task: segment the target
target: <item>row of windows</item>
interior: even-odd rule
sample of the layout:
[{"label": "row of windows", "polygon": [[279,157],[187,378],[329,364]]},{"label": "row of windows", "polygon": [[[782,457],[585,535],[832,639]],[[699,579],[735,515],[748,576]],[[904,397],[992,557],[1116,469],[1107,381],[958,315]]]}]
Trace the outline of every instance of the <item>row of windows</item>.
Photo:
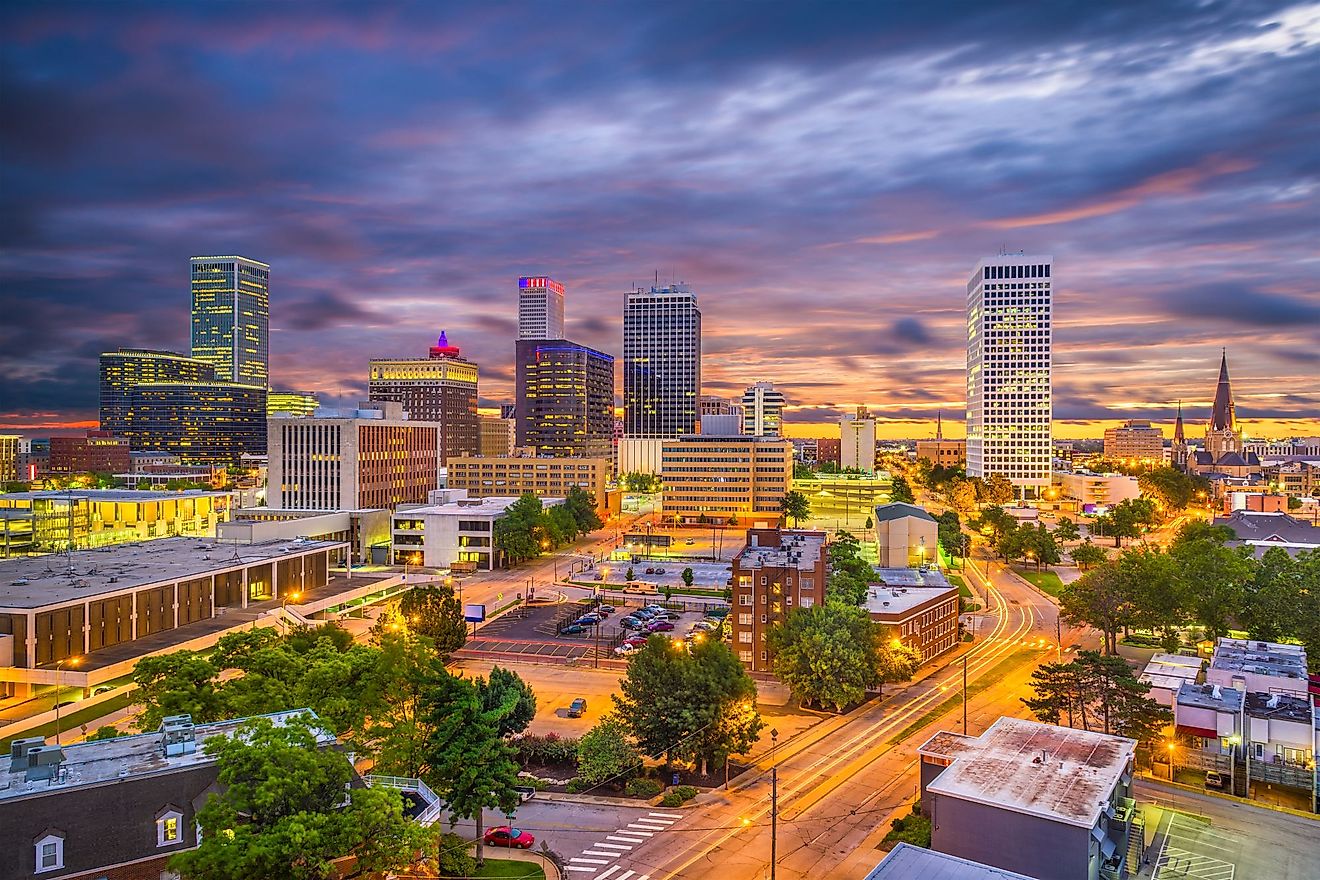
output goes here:
[{"label": "row of windows", "polygon": [[989,279],[1030,278],[1046,278],[1051,277],[1051,264],[1018,264],[1020,265],[988,266],[984,267],[984,278]]}]

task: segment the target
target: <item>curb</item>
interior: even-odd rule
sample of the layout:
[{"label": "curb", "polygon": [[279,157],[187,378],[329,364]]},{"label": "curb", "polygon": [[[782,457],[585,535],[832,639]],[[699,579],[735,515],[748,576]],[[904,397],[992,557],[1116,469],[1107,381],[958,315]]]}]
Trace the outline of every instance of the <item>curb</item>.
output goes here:
[{"label": "curb", "polygon": [[1236,796],[1223,792],[1204,789],[1182,783],[1173,782],[1142,773],[1138,773],[1136,778],[1159,787],[1165,787],[1189,793],[1211,797],[1237,804],[1269,810],[1320,823],[1320,814],[1311,813],[1287,807]]},{"label": "curb", "polygon": [[[550,859],[539,853],[525,850],[510,849],[498,849],[495,854],[487,855],[486,860],[499,860],[518,861],[538,864],[544,871],[547,880],[561,880],[561,874],[557,866]],[[488,846],[484,848],[488,851],[495,848]],[[475,852],[475,845],[472,850]]]},{"label": "curb", "polygon": [[609,806],[617,806],[632,807],[642,809],[653,806],[650,799],[646,800],[577,794],[543,791],[538,791],[534,799],[542,799],[553,802],[563,802]]}]

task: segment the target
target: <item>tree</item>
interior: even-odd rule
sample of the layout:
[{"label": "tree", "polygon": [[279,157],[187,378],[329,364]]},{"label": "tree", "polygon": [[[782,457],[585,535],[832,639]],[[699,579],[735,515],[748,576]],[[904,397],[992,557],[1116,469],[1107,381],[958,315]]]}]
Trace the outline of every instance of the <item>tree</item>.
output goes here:
[{"label": "tree", "polygon": [[910,656],[882,644],[879,629],[864,609],[830,601],[826,605],[795,609],[784,622],[771,628],[766,642],[774,657],[774,673],[801,701],[833,707],[837,712],[862,700],[868,689],[887,681],[902,680],[910,676],[918,664],[912,664]]},{"label": "tree", "polygon": [[473,819],[476,825],[477,864],[484,865],[483,836],[483,810],[496,808],[510,814],[520,801],[514,787],[517,783],[517,765],[512,756],[512,751],[499,734],[499,718],[496,712],[483,711],[477,688],[472,682],[442,672],[433,678],[423,697],[424,717],[429,732],[425,744],[421,777],[448,805],[453,823],[460,819]]},{"label": "tree", "polygon": [[827,595],[846,604],[859,605],[864,602],[868,585],[875,577],[870,565],[861,557],[860,544],[854,536],[844,531],[838,531],[826,550],[828,567],[827,584]]},{"label": "tree", "polygon": [[1121,547],[1122,538],[1136,538],[1141,536],[1146,528],[1153,526],[1158,520],[1153,501],[1143,498],[1125,499],[1112,507],[1104,518],[1106,534],[1115,540],[1114,547]]},{"label": "tree", "polygon": [[960,517],[956,511],[949,510],[937,515],[937,531],[939,545],[949,557],[960,555],[963,551],[963,536]]},{"label": "tree", "polygon": [[579,534],[586,534],[601,528],[603,523],[598,513],[595,498],[584,489],[574,485],[567,492],[562,506],[571,514],[576,524]]},{"label": "tree", "polygon": [[895,476],[892,480],[892,485],[890,501],[894,503],[902,503],[915,504],[915,497],[908,483],[903,477]]},{"label": "tree", "polygon": [[1045,664],[1032,673],[1034,696],[1022,700],[1041,721],[1057,724],[1066,722],[1068,726],[1128,737],[1144,743],[1154,739],[1172,719],[1172,713],[1146,695],[1151,685],[1139,680],[1124,659],[1091,651],[1081,651],[1076,659],[1066,664]]},{"label": "tree", "polygon": [[869,532],[874,526],[873,518],[868,515],[864,523],[864,530]]},{"label": "tree", "polygon": [[969,522],[971,529],[987,534],[992,545],[997,545],[1005,533],[1016,530],[1018,524],[1016,519],[998,506],[992,506],[984,509],[978,517]]},{"label": "tree", "polygon": [[491,671],[489,681],[479,676],[475,681],[482,710],[495,719],[499,736],[504,737],[523,732],[534,718],[536,710],[536,699],[532,687],[514,671],[495,666]]},{"label": "tree", "polygon": [[1169,552],[1180,568],[1182,589],[1187,606],[1195,620],[1205,627],[1208,638],[1215,639],[1227,632],[1230,622],[1241,614],[1248,584],[1253,579],[1255,564],[1250,547],[1229,548],[1225,545],[1223,531],[1185,530],[1171,544]]},{"label": "tree", "polygon": [[977,483],[964,478],[951,480],[948,484],[944,496],[949,506],[962,513],[969,513],[975,510],[978,500]]},{"label": "tree", "polygon": [[1065,517],[1060,517],[1057,522],[1054,531],[1054,535],[1057,540],[1061,542],[1080,540],[1080,531],[1079,527],[1071,518]]},{"label": "tree", "polygon": [[628,734],[628,727],[617,715],[610,713],[605,716],[590,730],[580,738],[577,749],[578,759],[578,778],[593,786],[619,777],[641,765],[640,755]]},{"label": "tree", "polygon": [[1194,498],[1195,488],[1191,478],[1176,468],[1166,466],[1139,473],[1138,484],[1143,495],[1156,501],[1166,509],[1178,511],[1185,509]]},{"label": "tree", "polygon": [[1010,479],[1005,475],[998,473],[993,473],[978,486],[978,500],[985,504],[1000,505],[1006,504],[1014,500],[1016,496],[1016,490]]},{"label": "tree", "polygon": [[228,717],[223,699],[218,691],[216,679],[221,671],[205,657],[192,651],[176,651],[168,654],[144,657],[134,665],[133,679],[138,688],[138,698],[144,708],[137,722],[140,730],[157,730],[164,717],[185,713],[191,715],[195,723],[213,722]]},{"label": "tree", "polygon": [[691,588],[695,579],[695,575],[693,569],[690,567],[685,567],[681,574],[681,578],[685,586]]},{"label": "tree", "polygon": [[87,741],[99,741],[117,738],[121,736],[128,735],[118,730],[118,728],[112,725],[102,725],[91,735],[87,737]]},{"label": "tree", "polygon": [[1007,529],[1000,533],[994,544],[995,553],[1006,561],[1024,556],[1027,551],[1027,545],[1029,526],[1022,525]]},{"label": "tree", "polygon": [[629,582],[633,581],[635,576],[634,570],[630,565],[626,572],[625,576],[625,580]]},{"label": "tree", "polygon": [[810,516],[811,511],[809,502],[806,496],[800,491],[793,490],[786,493],[781,500],[780,511],[786,517],[792,517],[795,527],[801,520]]},{"label": "tree", "polygon": [[630,472],[620,475],[620,480],[626,492],[637,493],[651,493],[659,490],[659,478],[654,475],[637,472]]},{"label": "tree", "polygon": [[205,745],[206,753],[215,759],[219,792],[211,795],[196,817],[201,832],[199,847],[173,855],[169,868],[189,880],[247,880],[251,878],[340,878],[373,875],[403,869],[428,850],[428,832],[405,817],[399,792],[382,788],[349,788],[353,769],[343,753],[327,746],[326,733],[317,729],[315,716],[296,716],[279,725],[266,718],[249,719],[235,735],[210,737]]},{"label": "tree", "polygon": [[1060,607],[1063,618],[1071,623],[1090,625],[1104,634],[1105,653],[1117,653],[1117,633],[1132,622],[1133,602],[1128,590],[1129,585],[1121,575],[1116,564],[1110,561],[1086,573],[1075,582],[1065,587],[1060,594]]},{"label": "tree", "polygon": [[1104,563],[1108,557],[1106,551],[1101,547],[1092,543],[1088,537],[1083,543],[1073,548],[1070,554],[1074,562],[1084,571],[1089,568]]},{"label": "tree", "polygon": [[1061,552],[1054,536],[1043,523],[1037,523],[1034,527],[1025,523],[1021,529],[1023,543],[1025,551],[1036,564],[1038,572],[1042,565],[1046,568],[1061,562]]},{"label": "tree", "polygon": [[540,555],[541,549],[537,533],[542,527],[542,503],[533,493],[525,493],[505,511],[505,515],[495,521],[492,538],[495,548],[502,553],[507,564],[516,564]]},{"label": "tree", "polygon": [[467,628],[463,615],[463,610],[452,587],[445,585],[415,586],[402,596],[399,603],[399,613],[415,633],[430,639],[438,654],[447,658],[464,645],[467,637]]},{"label": "tree", "polygon": [[710,639],[695,644],[691,653],[673,648],[669,639],[653,635],[643,649],[629,658],[627,675],[613,698],[617,712],[643,753],[665,756],[668,761],[685,760],[694,763],[703,775],[709,763],[721,763],[728,755],[744,752],[752,745],[763,723],[755,708],[756,687],[740,662],[725,643]]}]

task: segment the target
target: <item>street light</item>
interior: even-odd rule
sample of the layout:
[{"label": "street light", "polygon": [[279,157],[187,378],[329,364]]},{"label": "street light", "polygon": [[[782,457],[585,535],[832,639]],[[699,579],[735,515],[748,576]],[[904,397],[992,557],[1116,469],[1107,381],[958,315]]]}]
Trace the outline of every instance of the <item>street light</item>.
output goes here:
[{"label": "street light", "polygon": [[61,728],[60,711],[60,671],[66,662],[70,667],[76,666],[82,658],[78,656],[73,656],[60,661],[56,664],[55,687],[55,714],[56,736],[56,746],[60,745]]},{"label": "street light", "polygon": [[301,592],[294,592],[284,596],[281,601],[281,615],[280,617],[282,625],[287,628],[287,605],[291,602],[298,602],[301,598]]},{"label": "street light", "polygon": [[770,868],[770,880],[775,880],[776,872],[777,850],[777,741],[778,730],[773,727],[770,732],[772,740],[772,791],[771,828],[772,832]]}]

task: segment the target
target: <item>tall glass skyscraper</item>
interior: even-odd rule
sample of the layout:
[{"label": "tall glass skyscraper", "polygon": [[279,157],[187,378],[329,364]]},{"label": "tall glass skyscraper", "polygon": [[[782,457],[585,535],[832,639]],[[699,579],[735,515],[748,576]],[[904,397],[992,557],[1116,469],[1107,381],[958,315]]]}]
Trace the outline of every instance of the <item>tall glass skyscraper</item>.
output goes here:
[{"label": "tall glass skyscraper", "polygon": [[269,387],[269,265],[240,256],[203,256],[191,258],[191,352],[193,357],[214,364],[218,381],[265,387]]},{"label": "tall glass skyscraper", "polygon": [[1015,254],[980,261],[967,286],[967,474],[984,478],[996,473],[1009,477],[1023,498],[1036,498],[1050,485],[1052,457],[1052,257]]},{"label": "tall glass skyscraper", "polygon": [[625,305],[623,327],[624,436],[637,438],[670,438],[696,433],[700,415],[701,316],[695,294],[687,283],[629,291]]},{"label": "tall glass skyscraper", "polygon": [[614,389],[614,360],[610,355],[567,340],[520,339],[516,344],[516,445],[535,447],[538,454],[565,457],[608,457],[612,456]]},{"label": "tall glass skyscraper", "polygon": [[216,367],[211,363],[166,351],[122,348],[115,351],[101,353],[99,361],[99,417],[101,429],[117,436],[125,436],[128,431],[132,392],[136,386],[147,383],[214,382],[216,377]]},{"label": "tall glass skyscraper", "polygon": [[519,339],[563,339],[565,330],[565,289],[563,285],[546,276],[519,277]]}]

